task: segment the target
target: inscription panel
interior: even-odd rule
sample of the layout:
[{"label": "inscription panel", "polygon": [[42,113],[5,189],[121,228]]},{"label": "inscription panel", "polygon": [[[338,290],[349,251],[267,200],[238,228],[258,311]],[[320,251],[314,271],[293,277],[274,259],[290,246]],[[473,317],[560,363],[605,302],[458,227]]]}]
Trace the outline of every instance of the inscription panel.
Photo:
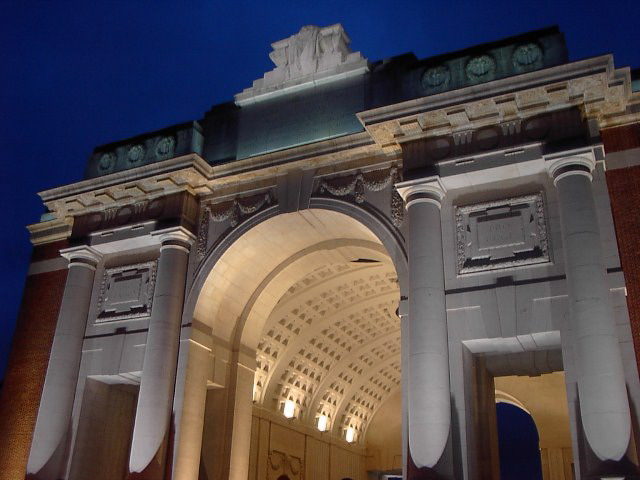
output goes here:
[{"label": "inscription panel", "polygon": [[151,312],[156,275],[157,261],[105,269],[102,280],[97,308],[96,323],[100,323],[149,316]]},{"label": "inscription panel", "polygon": [[472,205],[456,207],[457,273],[462,274],[533,264],[551,262],[548,240],[543,193],[539,192],[528,195]]},{"label": "inscription panel", "polygon": [[509,212],[505,215],[495,215],[478,218],[477,223],[477,241],[479,250],[494,250],[499,248],[520,246],[525,244],[525,237],[520,212]]}]

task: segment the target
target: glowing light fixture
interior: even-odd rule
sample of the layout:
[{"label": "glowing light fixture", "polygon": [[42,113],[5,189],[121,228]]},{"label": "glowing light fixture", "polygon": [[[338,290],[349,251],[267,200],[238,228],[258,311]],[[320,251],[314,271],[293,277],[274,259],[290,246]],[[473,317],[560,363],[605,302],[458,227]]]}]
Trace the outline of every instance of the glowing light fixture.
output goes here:
[{"label": "glowing light fixture", "polygon": [[317,424],[317,427],[320,432],[324,432],[327,430],[328,424],[328,417],[324,414],[319,416]]},{"label": "glowing light fixture", "polygon": [[295,413],[295,403],[291,400],[286,400],[284,404],[283,413],[284,416],[289,419],[294,417]]},{"label": "glowing light fixture", "polygon": [[348,443],[353,443],[355,440],[355,431],[352,427],[348,427],[346,430],[345,434],[345,438]]}]

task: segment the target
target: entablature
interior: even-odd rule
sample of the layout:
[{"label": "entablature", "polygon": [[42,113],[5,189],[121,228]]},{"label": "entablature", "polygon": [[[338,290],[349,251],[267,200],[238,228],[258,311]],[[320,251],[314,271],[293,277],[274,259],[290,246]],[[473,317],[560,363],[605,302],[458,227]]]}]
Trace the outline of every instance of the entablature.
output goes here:
[{"label": "entablature", "polygon": [[632,92],[629,68],[614,69],[612,55],[605,55],[504,79],[386,106],[360,113],[358,117],[375,142],[386,150],[398,150],[402,143],[428,138],[454,135],[511,122],[518,122],[543,114],[578,107],[584,120],[595,119],[600,126],[616,124],[616,117],[622,123],[640,119],[640,115],[628,107],[640,103],[640,95]]},{"label": "entablature", "polygon": [[[57,239],[62,234],[68,237],[75,219],[82,217],[103,218],[99,224],[119,218],[119,225],[134,222],[139,216],[141,221],[149,219],[145,213],[162,199],[184,192],[209,204],[235,200],[239,197],[277,190],[279,179],[294,171],[311,171],[315,179],[344,174],[387,168],[398,160],[382,154],[378,146],[373,143],[366,132],[219,165],[210,165],[197,154],[189,154],[136,168],[82,181],[69,185],[45,191],[39,194],[48,210],[40,222],[29,227],[45,243],[55,229]],[[61,221],[66,226],[63,233],[58,232]]]},{"label": "entablature", "polygon": [[231,202],[242,196],[271,194],[278,191],[279,180],[295,171],[311,177],[314,192],[327,186],[327,180],[391,168],[402,168],[395,180],[412,178],[409,170],[431,168],[431,174],[449,176],[493,169],[499,166],[524,164],[541,158],[551,150],[598,145],[600,124],[639,118],[640,93],[632,93],[629,69],[614,69],[612,56],[607,55],[516,76],[383,107],[358,114],[366,131],[323,141],[211,166],[196,152],[87,180],[39,193],[49,211],[37,227],[30,227],[42,241],[72,232],[61,224],[71,225],[74,217],[101,211],[114,216],[128,208],[134,212],[159,198],[185,192],[207,204]]}]

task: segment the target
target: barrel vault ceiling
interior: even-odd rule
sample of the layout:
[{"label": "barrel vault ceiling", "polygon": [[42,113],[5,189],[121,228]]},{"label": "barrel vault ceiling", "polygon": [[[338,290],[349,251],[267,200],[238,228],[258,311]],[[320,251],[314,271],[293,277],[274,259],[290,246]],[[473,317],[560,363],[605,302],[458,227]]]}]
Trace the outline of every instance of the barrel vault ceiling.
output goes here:
[{"label": "barrel vault ceiling", "polygon": [[296,416],[304,423],[315,426],[320,415],[327,415],[332,433],[340,435],[350,426],[361,436],[380,405],[400,386],[400,324],[396,313],[399,295],[395,270],[392,264],[358,258],[348,263],[329,264],[317,268],[292,285],[280,299],[266,322],[257,350],[257,366],[254,384],[254,400],[266,408],[282,412],[285,401],[290,400],[296,404]]},{"label": "barrel vault ceiling", "polygon": [[253,227],[233,242],[211,270],[200,292],[193,319],[209,326],[218,338],[230,338],[238,318],[245,319],[241,341],[246,351],[255,351],[256,359],[253,398],[255,405],[281,415],[286,400],[294,401],[296,421],[315,428],[319,416],[325,415],[334,435],[344,436],[347,427],[354,428],[357,439],[363,439],[368,424],[379,407],[400,386],[400,324],[396,313],[400,295],[395,267],[379,239],[363,224],[341,213],[316,208],[276,216]]}]

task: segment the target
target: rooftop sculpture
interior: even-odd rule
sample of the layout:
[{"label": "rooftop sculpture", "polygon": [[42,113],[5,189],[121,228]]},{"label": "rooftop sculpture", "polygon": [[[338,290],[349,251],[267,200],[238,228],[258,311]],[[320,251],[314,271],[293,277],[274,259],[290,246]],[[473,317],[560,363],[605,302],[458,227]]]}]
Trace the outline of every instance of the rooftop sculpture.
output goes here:
[{"label": "rooftop sculpture", "polygon": [[273,50],[269,56],[276,66],[272,71],[265,73],[264,77],[253,82],[253,86],[234,97],[237,105],[244,105],[275,96],[296,89],[301,89],[325,82],[363,73],[368,70],[368,61],[358,52],[353,52],[349,46],[350,40],[340,23],[325,27],[321,27],[309,25],[302,27],[298,33],[272,44]]}]

